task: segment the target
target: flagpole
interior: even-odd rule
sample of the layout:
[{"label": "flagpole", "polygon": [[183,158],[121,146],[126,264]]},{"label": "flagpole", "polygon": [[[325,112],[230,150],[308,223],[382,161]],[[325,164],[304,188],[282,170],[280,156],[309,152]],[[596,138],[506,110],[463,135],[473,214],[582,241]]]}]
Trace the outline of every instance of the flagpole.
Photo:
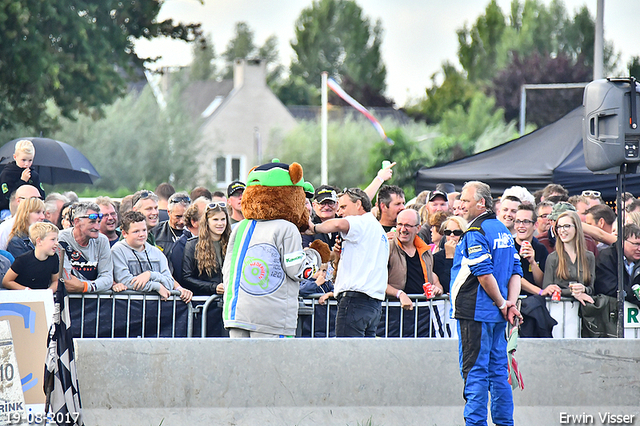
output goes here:
[{"label": "flagpole", "polygon": [[328,172],[327,134],[328,117],[327,110],[328,101],[327,88],[327,84],[328,72],[322,72],[321,97],[321,101],[322,105],[321,110],[321,185],[328,185]]}]

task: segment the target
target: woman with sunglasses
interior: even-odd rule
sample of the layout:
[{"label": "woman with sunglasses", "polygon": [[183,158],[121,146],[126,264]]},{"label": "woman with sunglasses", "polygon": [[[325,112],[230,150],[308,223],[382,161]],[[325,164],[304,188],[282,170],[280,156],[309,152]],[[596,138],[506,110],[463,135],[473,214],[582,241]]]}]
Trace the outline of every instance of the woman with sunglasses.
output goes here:
[{"label": "woman with sunglasses", "polygon": [[455,248],[464,232],[466,231],[468,224],[466,220],[459,216],[450,216],[441,225],[439,233],[445,237],[444,249],[439,251],[434,254],[434,272],[438,277],[445,293],[449,293],[450,283],[450,273],[453,266],[453,260],[455,252]]},{"label": "woman with sunglasses", "polygon": [[429,224],[431,227],[431,237],[432,241],[431,250],[433,254],[439,252],[444,245],[443,234],[440,232],[445,228],[441,227],[450,215],[448,212],[439,211],[429,217]]},{"label": "woman with sunglasses", "polygon": [[555,246],[556,250],[548,256],[546,261],[543,285],[543,290],[559,291],[563,297],[573,297],[583,305],[594,302],[589,294],[593,294],[593,284],[595,277],[595,257],[592,252],[587,250],[581,222],[579,216],[574,211],[566,211],[558,216],[554,230],[557,237]]},{"label": "woman with sunglasses", "polygon": [[16,218],[10,234],[7,249],[15,258],[29,251],[35,249],[29,238],[29,226],[34,223],[44,221],[45,204],[41,199],[33,197],[20,202],[16,214]]},{"label": "woman with sunglasses", "polygon": [[185,245],[182,267],[182,285],[197,295],[224,294],[223,284],[222,268],[231,231],[231,227],[227,210],[227,204],[223,202],[212,202],[207,205],[205,212],[200,219],[199,225],[198,236],[190,238]]}]

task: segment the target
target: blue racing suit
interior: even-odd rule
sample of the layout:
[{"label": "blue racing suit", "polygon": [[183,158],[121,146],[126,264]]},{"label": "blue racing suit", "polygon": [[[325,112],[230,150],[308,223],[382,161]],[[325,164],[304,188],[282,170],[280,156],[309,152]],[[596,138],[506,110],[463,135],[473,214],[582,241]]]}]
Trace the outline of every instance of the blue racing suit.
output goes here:
[{"label": "blue racing suit", "polygon": [[506,322],[498,308],[479,283],[478,276],[491,274],[495,277],[501,294],[506,301],[508,294],[508,282],[514,274],[522,276],[522,270],[519,256],[515,248],[511,234],[504,225],[495,218],[495,214],[487,212],[473,220],[457,246],[451,276],[451,293],[452,317],[458,319],[459,351],[460,372],[464,380],[464,397],[466,401],[464,412],[466,425],[487,425],[488,392],[491,392],[491,407],[492,419],[495,424],[508,426],[513,425],[513,400],[511,387],[508,382],[508,371],[506,331]]}]

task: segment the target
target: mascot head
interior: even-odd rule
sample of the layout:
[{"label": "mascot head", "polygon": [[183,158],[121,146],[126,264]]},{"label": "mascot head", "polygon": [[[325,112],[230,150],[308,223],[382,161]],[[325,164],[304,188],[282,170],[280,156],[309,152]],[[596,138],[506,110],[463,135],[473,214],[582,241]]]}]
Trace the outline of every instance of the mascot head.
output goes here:
[{"label": "mascot head", "polygon": [[303,180],[303,170],[301,165],[295,162],[290,165],[280,162],[277,158],[270,163],[255,167],[250,172],[247,178],[247,185],[242,198],[242,213],[246,219],[265,220],[283,219],[295,224],[302,232],[308,228],[309,214],[305,206],[305,193],[313,192],[313,186]]}]

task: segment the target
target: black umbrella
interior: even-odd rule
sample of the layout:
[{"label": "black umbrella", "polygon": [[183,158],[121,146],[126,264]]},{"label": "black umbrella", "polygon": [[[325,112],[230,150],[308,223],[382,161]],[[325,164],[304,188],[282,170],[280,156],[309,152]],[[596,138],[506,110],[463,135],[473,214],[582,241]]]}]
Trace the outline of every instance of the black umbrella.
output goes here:
[{"label": "black umbrella", "polygon": [[77,149],[65,143],[51,139],[34,137],[14,139],[0,148],[0,170],[7,164],[12,161],[16,142],[23,139],[30,140],[33,144],[35,148],[35,155],[33,164],[33,168],[38,172],[41,182],[48,184],[71,183],[84,183],[93,184],[100,176],[88,159]]}]

